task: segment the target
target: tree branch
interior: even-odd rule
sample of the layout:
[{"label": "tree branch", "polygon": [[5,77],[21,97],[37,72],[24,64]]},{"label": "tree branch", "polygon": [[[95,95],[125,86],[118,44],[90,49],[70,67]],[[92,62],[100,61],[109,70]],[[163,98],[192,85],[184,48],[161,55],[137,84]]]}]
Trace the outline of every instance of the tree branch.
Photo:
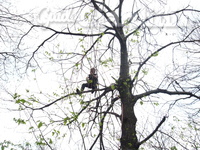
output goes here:
[{"label": "tree branch", "polygon": [[200,97],[190,92],[180,91],[169,91],[165,89],[154,89],[156,90],[152,90],[138,95],[136,95],[133,97],[137,100],[143,97],[148,96],[152,94],[156,94],[161,93],[171,95],[189,95],[190,97],[194,97],[198,99],[200,99]]},{"label": "tree branch", "polygon": [[95,44],[94,42],[90,49],[97,43],[98,39],[102,37],[105,34],[110,34],[114,35],[113,34],[112,32],[106,32],[110,29],[106,29],[103,33],[89,34],[79,33],[71,32],[68,28],[68,32],[60,31],[58,31],[52,28],[41,25],[32,25],[30,29],[21,37],[19,42],[18,45],[18,49],[19,47],[19,46],[21,43],[24,37],[30,33],[33,29],[34,28],[39,27],[37,28],[41,28],[52,31],[53,32],[55,32],[52,35],[47,38],[38,46],[36,50],[33,51],[32,55],[28,61],[26,69],[27,70],[29,66],[30,62],[34,57],[35,53],[48,41],[54,37],[55,35],[59,34],[68,35],[81,36],[86,37],[99,36],[95,42]]},{"label": "tree branch", "polygon": [[124,0],[119,0],[119,23],[122,24],[122,7]]},{"label": "tree branch", "polygon": [[98,10],[106,19],[111,25],[114,29],[115,27],[115,25],[113,21],[109,18],[105,12],[106,11],[104,11],[96,4],[99,3],[105,7],[106,7],[107,10],[112,13],[116,20],[118,18],[116,14],[116,13],[111,10],[110,9],[108,6],[103,3],[95,1],[96,0],[91,0],[91,1],[93,4],[96,10]]},{"label": "tree branch", "polygon": [[[71,93],[69,94],[68,94],[55,100],[52,102],[41,107],[35,108],[34,108],[24,105],[25,107],[30,109],[33,110],[41,110],[50,106],[63,99],[73,95],[77,95],[78,93]],[[98,89],[94,91],[105,91],[100,95],[100,96],[89,101],[88,102],[88,103],[96,100],[101,98],[102,97],[107,93],[111,91],[112,91],[111,87],[106,87],[102,89]],[[78,94],[86,93],[88,93],[93,91],[95,90],[87,90],[89,91],[84,91],[80,93]]]},{"label": "tree branch", "polygon": [[138,13],[140,10],[141,9],[137,10],[136,12],[133,13],[133,11],[131,17],[124,25],[123,23],[123,27],[126,25],[131,23],[133,19]]},{"label": "tree branch", "polygon": [[99,140],[101,141],[100,145],[101,143],[103,147],[103,141],[102,137],[104,121],[106,116],[109,112],[110,110],[113,106],[115,102],[120,98],[118,97],[114,97],[116,98],[111,99],[111,104],[110,105],[104,113],[102,118],[101,119],[100,124],[100,128],[98,136],[97,136],[89,150],[92,150],[93,146],[94,146],[98,139],[98,138],[102,138]]},{"label": "tree branch", "polygon": [[29,66],[31,60],[33,59],[36,52],[48,41],[56,35],[56,33],[53,34],[49,37],[44,40],[32,54],[32,55],[28,61],[26,69],[27,70]]},{"label": "tree branch", "polygon": [[158,132],[159,132],[167,136],[173,140],[179,145],[185,149],[186,150],[190,150],[188,148],[183,145],[174,138],[168,134],[159,130]]},{"label": "tree branch", "polygon": [[166,116],[164,116],[160,123],[158,125],[152,133],[143,140],[140,142],[139,141],[139,145],[143,144],[144,143],[150,139],[158,130],[163,123],[165,122],[166,118]]},{"label": "tree branch", "polygon": [[[109,7],[104,3],[96,1],[96,3],[98,3],[105,7],[108,11],[109,12],[114,16],[115,20],[117,23],[118,25],[119,21],[119,18],[115,12],[116,11],[111,10],[110,7]],[[104,10],[104,12],[105,12],[105,11]]]},{"label": "tree branch", "polygon": [[167,44],[160,48],[154,52],[149,56],[140,64],[134,77],[133,78],[132,83],[138,78],[140,71],[145,64],[154,56],[159,52],[164,49],[172,45],[174,45],[182,43],[187,43],[200,42],[199,38],[198,40],[188,40],[184,39],[184,40],[173,42]]},{"label": "tree branch", "polygon": [[163,14],[154,15],[147,18],[133,31],[129,33],[126,37],[127,38],[137,31],[148,21],[157,17],[162,17],[174,15],[180,13],[184,11],[187,11],[200,12],[200,10],[191,9],[187,9],[185,8],[174,12]]}]

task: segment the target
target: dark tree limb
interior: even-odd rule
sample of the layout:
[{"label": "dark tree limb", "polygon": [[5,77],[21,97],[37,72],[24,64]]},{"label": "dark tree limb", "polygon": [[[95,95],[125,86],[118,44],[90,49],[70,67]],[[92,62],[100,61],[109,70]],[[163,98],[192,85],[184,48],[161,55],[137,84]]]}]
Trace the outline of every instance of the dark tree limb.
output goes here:
[{"label": "dark tree limb", "polygon": [[[115,25],[114,22],[107,16],[106,12],[101,9],[97,4],[97,3],[101,3],[94,0],[91,0],[92,4],[93,4],[95,9],[101,13],[112,26],[114,29]],[[104,2],[103,4],[102,2],[103,6],[105,6]],[[114,16],[116,17],[116,13]]]},{"label": "dark tree limb", "polygon": [[165,45],[158,49],[149,56],[140,64],[134,77],[133,78],[132,83],[137,79],[142,68],[150,59],[164,49],[170,46],[183,43],[189,43],[200,42],[200,40],[189,40],[183,39],[185,40],[182,40],[174,42],[169,43]]},{"label": "dark tree limb", "polygon": [[[52,102],[41,107],[39,107],[35,108],[24,105],[25,108],[28,108],[32,110],[43,110],[45,108],[49,107],[54,104],[61,100],[66,98],[70,96],[80,94],[93,92],[94,90],[87,90],[89,91],[84,91],[80,93],[71,93],[57,99]],[[88,103],[99,99],[105,95],[107,93],[111,91],[112,91],[111,87],[106,87],[104,88],[95,90],[96,91],[104,91],[101,95],[96,98],[93,99],[85,103]]]},{"label": "dark tree limb", "polygon": [[93,150],[92,149],[96,143],[99,138],[100,138],[100,142],[101,146],[103,146],[104,149],[103,140],[103,134],[102,136],[103,132],[103,128],[104,122],[106,116],[109,112],[111,108],[112,108],[114,104],[119,98],[120,97],[114,97],[116,98],[111,99],[111,104],[110,105],[104,113],[103,116],[100,121],[100,128],[98,136],[96,138],[91,146],[89,150]]},{"label": "dark tree limb", "polygon": [[44,40],[43,41],[37,48],[38,49],[34,50],[29,60],[28,61],[26,69],[27,70],[29,66],[30,62],[34,57],[35,53],[48,41],[54,37],[56,35],[62,34],[63,35],[71,35],[76,36],[89,37],[93,37],[98,36],[98,37],[91,47],[89,49],[87,52],[89,52],[92,48],[104,34],[109,34],[114,35],[114,33],[110,32],[108,32],[109,28],[106,28],[105,31],[104,31],[100,33],[92,34],[87,34],[81,33],[71,32],[68,27],[68,31],[67,32],[65,31],[59,31],[52,28],[41,25],[32,25],[28,31],[21,37],[18,44],[18,49],[24,37],[30,33],[34,28],[42,28],[53,32],[53,34]]},{"label": "dark tree limb", "polygon": [[[104,3],[96,1],[94,2],[100,4],[105,7],[108,11],[109,12],[114,16],[115,20],[117,23],[117,24],[121,23],[119,22],[119,18],[118,15],[114,12],[116,11],[111,10],[110,7],[109,7]],[[119,6],[120,6],[120,5],[119,4]],[[105,11],[104,10],[104,12],[105,12]]]},{"label": "dark tree limb", "polygon": [[122,24],[122,8],[124,0],[119,0],[119,23]]},{"label": "dark tree limb", "polygon": [[200,99],[200,96],[198,96],[190,92],[180,91],[169,91],[165,89],[156,89],[154,90],[148,91],[144,93],[137,95],[134,96],[136,100],[137,100],[143,97],[148,96],[152,94],[156,94],[161,93],[171,95],[184,95],[197,98],[198,99]]},{"label": "dark tree limb", "polygon": [[190,150],[188,148],[183,145],[177,140],[168,134],[159,130],[158,132],[159,132],[169,137],[170,138],[183,148],[183,149],[188,150]]},{"label": "dark tree limb", "polygon": [[29,66],[31,60],[33,59],[36,52],[48,41],[53,38],[56,34],[55,32],[54,34],[53,34],[44,40],[32,54],[32,55],[28,61],[26,69],[27,70]]},{"label": "dark tree limb", "polygon": [[131,17],[124,25],[123,23],[123,27],[126,25],[131,23],[133,19],[138,13],[140,10],[141,9],[137,10],[136,12],[133,13],[133,11]]},{"label": "dark tree limb", "polygon": [[143,140],[142,141],[138,143],[140,145],[144,143],[150,139],[158,130],[165,121],[166,120],[166,116],[164,116],[160,123],[158,125],[152,133]]},{"label": "dark tree limb", "polygon": [[190,9],[185,8],[183,9],[169,13],[164,14],[164,13],[151,16],[147,18],[143,21],[142,22],[135,30],[129,33],[126,37],[127,38],[137,31],[147,22],[152,19],[159,17],[171,16],[185,11],[198,12],[200,12],[200,10]]}]

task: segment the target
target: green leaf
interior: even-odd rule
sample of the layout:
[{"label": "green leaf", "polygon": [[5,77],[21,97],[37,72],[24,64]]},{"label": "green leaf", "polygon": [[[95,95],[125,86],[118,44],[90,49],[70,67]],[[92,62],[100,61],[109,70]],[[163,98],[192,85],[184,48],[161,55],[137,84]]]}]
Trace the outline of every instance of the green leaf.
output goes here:
[{"label": "green leaf", "polygon": [[28,130],[31,130],[35,128],[32,126],[28,128],[30,129]]},{"label": "green leaf", "polygon": [[45,145],[47,144],[41,141],[37,141],[36,144],[37,145]]},{"label": "green leaf", "polygon": [[39,121],[38,128],[40,128],[44,125],[42,124],[44,123],[40,122]]},{"label": "green leaf", "polygon": [[78,119],[78,114],[75,112],[71,112],[72,116],[73,119],[76,120]]},{"label": "green leaf", "polygon": [[133,35],[138,36],[139,36],[140,33],[139,30],[136,30],[133,34]]},{"label": "green leaf", "polygon": [[78,28],[78,30],[81,34],[82,32],[82,28]]},{"label": "green leaf", "polygon": [[108,59],[104,60],[100,60],[100,63],[106,67],[109,65],[107,64],[113,62],[113,59],[109,57]]},{"label": "green leaf", "polygon": [[140,101],[140,104],[143,105],[143,101]]},{"label": "green leaf", "polygon": [[64,124],[65,126],[70,119],[71,118],[68,117],[64,118],[63,122],[64,120]]},{"label": "green leaf", "polygon": [[82,42],[85,40],[83,38],[79,38],[79,41]]},{"label": "green leaf", "polygon": [[52,136],[56,135],[57,138],[60,133],[60,131],[54,129],[52,133]]},{"label": "green leaf", "polygon": [[86,104],[85,103],[82,99],[80,102],[80,105]]},{"label": "green leaf", "polygon": [[154,103],[155,106],[159,106],[159,103],[157,102]]},{"label": "green leaf", "polygon": [[152,54],[152,57],[154,57],[158,56],[159,52],[156,52]]},{"label": "green leaf", "polygon": [[36,72],[36,69],[32,69],[32,72]]},{"label": "green leaf", "polygon": [[76,63],[75,66],[77,67],[81,64],[78,63]]},{"label": "green leaf", "polygon": [[52,139],[49,139],[49,143],[52,144],[53,144],[53,143]]},{"label": "green leaf", "polygon": [[148,73],[148,71],[144,69],[143,71],[142,69],[142,73],[145,75],[149,74]]},{"label": "green leaf", "polygon": [[15,101],[17,102],[15,103],[20,104],[20,103],[23,104],[27,101],[23,99],[19,99]]},{"label": "green leaf", "polygon": [[102,36],[106,34],[104,33],[103,31],[101,34]]},{"label": "green leaf", "polygon": [[18,125],[22,124],[26,124],[26,121],[22,119],[18,118],[20,119],[13,118],[13,119]]},{"label": "green leaf", "polygon": [[111,88],[113,91],[116,87],[115,86],[115,84],[111,84]]},{"label": "green leaf", "polygon": [[85,15],[85,19],[88,19],[90,14],[91,13],[86,12],[88,13],[85,13],[84,17]]},{"label": "green leaf", "polygon": [[177,146],[174,146],[169,149],[171,150],[179,150],[175,147]]},{"label": "green leaf", "polygon": [[84,129],[85,124],[86,123],[83,123],[81,124]]},{"label": "green leaf", "polygon": [[131,42],[136,43],[140,42],[139,41],[134,39],[131,39]]},{"label": "green leaf", "polygon": [[20,94],[19,96],[16,92],[13,96],[14,99],[16,99],[20,97]]}]

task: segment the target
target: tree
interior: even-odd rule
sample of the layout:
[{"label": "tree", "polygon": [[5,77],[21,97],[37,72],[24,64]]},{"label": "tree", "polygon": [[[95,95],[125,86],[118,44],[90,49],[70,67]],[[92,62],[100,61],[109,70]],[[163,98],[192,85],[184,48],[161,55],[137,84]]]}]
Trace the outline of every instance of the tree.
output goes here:
[{"label": "tree", "polygon": [[[199,110],[194,104],[199,103],[199,50],[199,23],[198,16],[200,11],[188,6],[179,10],[174,10],[166,12],[150,6],[163,6],[165,2],[160,1],[149,4],[138,1],[133,1],[129,2],[122,0],[113,2],[92,0],[88,1],[79,0],[66,6],[61,10],[60,19],[68,17],[73,17],[73,24],[66,22],[56,29],[56,26],[47,24],[43,25],[25,20],[30,27],[20,38],[18,44],[18,49],[23,49],[29,36],[39,34],[35,41],[42,40],[35,49],[35,42],[26,55],[30,54],[26,64],[26,72],[32,67],[32,72],[38,72],[38,68],[42,71],[47,73],[50,70],[63,77],[61,81],[66,84],[62,86],[62,90],[65,94],[63,97],[56,93],[46,95],[41,91],[37,97],[27,90],[27,98],[19,93],[13,94],[14,102],[18,104],[20,111],[24,111],[29,114],[28,119],[14,119],[19,124],[25,124],[29,119],[30,123],[30,130],[36,134],[38,131],[37,142],[38,145],[46,145],[51,149],[53,149],[52,145],[55,141],[51,138],[71,137],[79,132],[82,141],[80,145],[84,149],[108,149],[137,150],[147,143],[151,138],[153,143],[159,139],[153,140],[157,134],[164,135],[170,135],[161,130],[163,125],[174,110],[175,106],[187,106],[191,112],[192,115],[199,114]],[[81,84],[76,82],[80,81],[80,75],[85,76],[84,71],[93,66],[97,67],[101,78],[99,87],[94,98],[90,95],[91,90],[83,91],[80,97],[74,90]],[[143,120],[149,112],[145,115],[137,114],[138,108],[143,107],[151,109],[157,106],[154,110],[163,108],[159,117],[155,117],[156,122],[150,132],[150,125],[141,129],[138,125],[139,120]],[[172,31],[168,29],[167,19],[170,19],[174,28]],[[103,71],[107,71],[111,74],[107,79],[102,75]],[[48,60],[51,66],[45,71],[46,66],[42,65]],[[44,119],[36,119],[40,114]],[[164,149],[166,145],[162,145],[159,149]],[[70,14],[70,16],[61,17],[65,14]],[[171,145],[170,149],[177,149]],[[87,24],[87,28],[81,25]],[[52,12],[48,12],[54,17]],[[179,34],[174,36],[174,32]],[[71,134],[67,134],[68,129]],[[41,15],[45,15],[43,11]],[[147,132],[143,132],[146,128]],[[108,138],[112,138],[113,142]],[[44,98],[48,96],[47,100]]]}]

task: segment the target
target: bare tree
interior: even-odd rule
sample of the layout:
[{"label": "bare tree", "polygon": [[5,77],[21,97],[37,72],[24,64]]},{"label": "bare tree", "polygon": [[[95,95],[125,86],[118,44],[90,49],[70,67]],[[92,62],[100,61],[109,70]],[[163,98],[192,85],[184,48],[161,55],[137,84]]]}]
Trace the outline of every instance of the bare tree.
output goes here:
[{"label": "bare tree", "polygon": [[[43,71],[44,67],[44,63],[48,60],[55,67],[48,68],[63,77],[63,91],[68,94],[60,96],[55,93],[46,99],[46,95],[40,93],[39,97],[31,96],[25,99],[19,92],[13,95],[15,102],[19,105],[19,109],[29,114],[28,119],[31,125],[30,130],[34,133],[40,133],[36,136],[38,145],[46,145],[52,150],[53,137],[57,138],[66,137],[73,140],[80,139],[75,135],[79,134],[81,141],[77,143],[79,148],[86,149],[110,149],[137,150],[146,143],[153,137],[161,143],[163,138],[156,139],[157,131],[161,135],[170,138],[170,134],[160,130],[166,120],[170,116],[177,106],[182,108],[190,106],[191,114],[199,113],[197,106],[200,98],[199,93],[199,44],[200,40],[199,35],[199,22],[198,18],[200,11],[188,6],[179,10],[173,10],[169,12],[161,11],[160,7],[164,7],[164,1],[158,1],[154,3],[155,8],[151,8],[151,4],[146,2],[138,1],[127,1],[121,0],[113,2],[92,0],[88,1],[79,0],[65,7],[59,11],[60,15],[69,14],[69,19],[73,17],[73,24],[69,21],[64,22],[59,28],[49,25],[43,25],[28,21],[25,21],[30,27],[18,41],[18,48],[22,49],[28,36],[35,34],[42,35],[42,38],[36,39],[36,43],[41,42],[35,46],[31,47],[29,51],[29,58],[26,63],[26,70],[32,67],[38,68]],[[94,97],[89,93],[93,90],[82,91],[81,95],[74,90],[81,85],[80,81],[80,77],[85,75],[88,69],[94,66],[97,68],[101,79],[98,88]],[[156,122],[151,129],[146,123],[145,128],[138,126],[141,122],[152,113],[151,109],[157,110],[164,109],[155,115]],[[38,116],[37,111],[45,118],[36,120]],[[15,121],[22,124],[24,120],[19,119]],[[104,72],[108,72],[109,78],[103,75]],[[166,24],[168,19],[170,19],[170,24]],[[145,109],[145,112],[140,111],[140,108]],[[186,147],[184,144],[178,144],[182,147]],[[69,79],[65,80],[68,74]]]}]

